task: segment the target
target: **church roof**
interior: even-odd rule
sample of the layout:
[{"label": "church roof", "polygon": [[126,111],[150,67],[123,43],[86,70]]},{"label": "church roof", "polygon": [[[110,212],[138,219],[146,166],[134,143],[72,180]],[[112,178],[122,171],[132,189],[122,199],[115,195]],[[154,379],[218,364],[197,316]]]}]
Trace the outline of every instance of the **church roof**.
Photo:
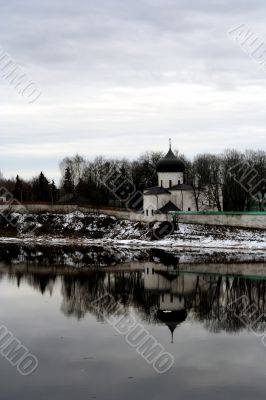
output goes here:
[{"label": "church roof", "polygon": [[157,162],[156,168],[157,172],[184,172],[185,168],[185,166],[183,162],[174,155],[170,146],[168,153],[162,158]]},{"label": "church roof", "polygon": [[157,187],[152,187],[147,189],[147,190],[144,191],[144,195],[149,195],[166,194],[170,194],[169,190],[166,189],[162,187],[156,186]]},{"label": "church roof", "polygon": [[157,318],[166,325],[169,329],[171,333],[171,341],[173,344],[173,337],[176,327],[186,320],[187,316],[187,311],[184,309],[180,310],[172,311],[162,310],[158,310],[157,313]]},{"label": "church roof", "polygon": [[182,211],[170,201],[169,202],[157,211],[156,213],[167,213],[171,211]]}]

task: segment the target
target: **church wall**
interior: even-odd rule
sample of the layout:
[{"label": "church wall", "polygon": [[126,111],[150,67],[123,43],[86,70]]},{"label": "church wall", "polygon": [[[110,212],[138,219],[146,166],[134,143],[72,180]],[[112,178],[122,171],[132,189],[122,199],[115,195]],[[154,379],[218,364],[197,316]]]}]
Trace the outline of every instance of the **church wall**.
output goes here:
[{"label": "church wall", "polygon": [[156,270],[154,267],[154,265],[149,266],[145,267],[144,284],[145,289],[148,290],[158,290],[159,286],[159,276],[156,272]]},{"label": "church wall", "polygon": [[164,293],[160,294],[160,300],[159,309],[162,310],[169,310],[174,311],[181,310],[185,309],[185,302],[184,298],[182,298],[174,296],[170,293]]},{"label": "church wall", "polygon": [[[158,175],[158,186],[165,188],[169,188],[169,182],[171,179],[172,183],[172,186],[177,185],[178,183],[182,184],[183,182],[183,173],[181,172],[159,172]],[[161,184],[162,182],[162,186]]]},{"label": "church wall", "polygon": [[171,196],[170,194],[150,195],[145,195],[144,193],[143,200],[143,205],[144,213],[145,217],[150,217],[153,215],[152,210],[154,212],[162,207],[170,201]]},{"label": "church wall", "polygon": [[[194,195],[193,191],[191,190],[180,190],[178,191],[171,191],[171,201],[182,211],[197,211],[196,206]],[[214,205],[210,205],[208,201],[205,196],[200,196],[199,201],[199,210],[202,211],[218,211],[217,207]],[[221,205],[222,203],[222,197],[221,199]]]},{"label": "church wall", "polygon": [[192,191],[185,190],[183,191],[179,190],[179,191],[174,190],[176,191],[171,191],[171,201],[182,211],[192,211],[196,211],[195,203],[194,199],[194,195]]},{"label": "church wall", "polygon": [[173,294],[178,296],[179,295],[186,295],[191,293],[194,291],[197,284],[197,279],[194,275],[188,276],[180,275],[182,276],[177,276],[174,280],[170,281],[158,273],[160,271],[167,271],[167,267],[159,265],[157,266],[147,264],[145,267],[144,284],[145,289],[150,290],[169,291]]}]

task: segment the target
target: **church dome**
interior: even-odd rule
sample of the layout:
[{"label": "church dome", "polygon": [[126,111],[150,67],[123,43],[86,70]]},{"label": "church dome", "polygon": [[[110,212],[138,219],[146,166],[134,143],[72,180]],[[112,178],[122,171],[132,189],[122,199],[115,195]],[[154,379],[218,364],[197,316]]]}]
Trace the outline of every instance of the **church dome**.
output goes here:
[{"label": "church dome", "polygon": [[183,162],[175,156],[170,147],[168,152],[164,157],[159,160],[156,166],[157,173],[158,172],[184,172],[185,168],[185,166]]}]

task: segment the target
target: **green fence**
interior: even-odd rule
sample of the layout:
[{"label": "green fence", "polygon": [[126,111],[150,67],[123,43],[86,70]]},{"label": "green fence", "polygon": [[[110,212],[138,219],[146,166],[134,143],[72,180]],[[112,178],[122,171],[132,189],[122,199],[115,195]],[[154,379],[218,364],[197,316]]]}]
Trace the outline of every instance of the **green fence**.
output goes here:
[{"label": "green fence", "polygon": [[240,212],[232,211],[228,212],[210,211],[172,211],[168,213],[174,216],[177,215],[220,215],[257,215],[266,216],[266,212]]}]

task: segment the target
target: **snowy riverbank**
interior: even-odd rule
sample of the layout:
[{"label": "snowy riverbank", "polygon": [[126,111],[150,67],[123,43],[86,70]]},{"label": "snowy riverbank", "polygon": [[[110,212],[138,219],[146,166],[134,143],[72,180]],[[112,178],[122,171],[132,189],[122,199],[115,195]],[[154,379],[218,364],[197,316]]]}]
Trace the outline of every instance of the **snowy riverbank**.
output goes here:
[{"label": "snowy riverbank", "polygon": [[[102,265],[122,263],[136,261],[155,261],[160,253],[164,259],[165,254],[174,254],[178,262],[224,262],[266,262],[266,232],[259,230],[248,230],[199,225],[180,224],[177,230],[162,240],[154,240],[153,232],[157,225],[121,220],[109,216],[77,212],[66,215],[62,214],[12,215],[15,224],[11,226],[2,218],[0,225],[0,240],[2,255],[1,260],[8,259],[8,254],[14,254],[12,262],[31,262],[50,263],[64,263],[68,265],[86,265],[97,264]],[[9,252],[5,253],[5,247],[10,247]]]},{"label": "snowy riverbank", "polygon": [[0,221],[0,240],[4,241],[10,238],[15,238],[20,241],[48,240],[54,244],[61,243],[75,239],[79,239],[84,243],[90,244],[92,240],[112,242],[118,244],[143,246],[168,247],[181,247],[220,248],[238,248],[248,250],[266,250],[266,231],[250,229],[242,229],[214,226],[187,224],[180,224],[176,230],[165,238],[160,240],[154,240],[153,233],[158,226],[158,223],[150,223],[150,224],[125,220],[121,220],[103,214],[83,213],[78,211],[70,214],[37,214],[23,215],[15,213],[12,214],[12,225],[7,222],[7,220],[2,217]]}]

